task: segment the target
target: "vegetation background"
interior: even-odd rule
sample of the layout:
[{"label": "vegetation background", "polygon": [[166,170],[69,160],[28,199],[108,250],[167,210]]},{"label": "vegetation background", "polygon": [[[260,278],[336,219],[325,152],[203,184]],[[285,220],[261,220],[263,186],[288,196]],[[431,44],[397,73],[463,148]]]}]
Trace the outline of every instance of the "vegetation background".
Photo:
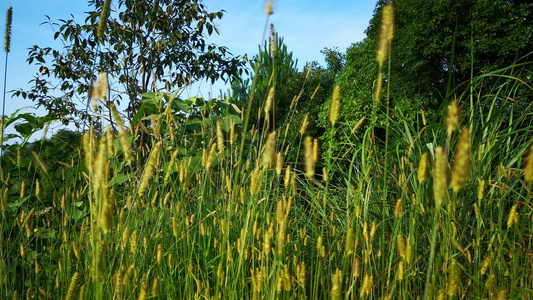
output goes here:
[{"label": "vegetation background", "polygon": [[[84,24],[60,19],[53,38],[63,41],[62,49],[33,46],[27,60],[40,72],[29,89],[17,89],[13,94],[30,99],[48,112],[43,116],[19,111],[3,116],[0,211],[0,298],[195,298],[409,298],[531,299],[533,285],[531,183],[533,179],[533,151],[531,129],[533,3],[526,1],[378,1],[364,40],[343,51],[324,48],[325,66],[309,62],[302,71],[296,68],[296,59],[273,25],[264,27],[269,36],[253,58],[232,56],[226,47],[206,43],[206,37],[217,31],[214,22],[225,14],[221,11],[211,12],[199,1],[91,0]],[[217,99],[178,98],[178,92],[198,80],[226,79],[232,89]],[[29,142],[36,131],[56,121],[77,124],[79,131],[60,131],[51,138]],[[9,60],[11,8],[6,23],[6,71]],[[266,20],[274,13],[272,0],[265,6]],[[15,133],[3,134],[11,126]],[[126,102],[126,110],[116,109]]]}]

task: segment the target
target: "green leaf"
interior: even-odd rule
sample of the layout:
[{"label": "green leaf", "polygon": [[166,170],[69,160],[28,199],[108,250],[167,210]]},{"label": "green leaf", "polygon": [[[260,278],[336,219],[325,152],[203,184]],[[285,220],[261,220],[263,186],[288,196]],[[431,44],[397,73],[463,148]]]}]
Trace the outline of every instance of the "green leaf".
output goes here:
[{"label": "green leaf", "polygon": [[111,179],[109,183],[110,186],[117,186],[122,184],[127,181],[128,181],[128,176],[124,174],[120,173],[121,174],[118,174]]},{"label": "green leaf", "polygon": [[27,123],[24,123],[20,124],[14,125],[17,132],[21,134],[24,138],[27,138],[31,136],[33,132],[34,127],[31,124]]},{"label": "green leaf", "polygon": [[159,109],[157,107],[157,103],[159,103],[159,99],[157,97],[154,93],[148,92],[150,93],[145,93],[141,95],[143,100],[141,105],[138,111],[135,115],[132,120],[132,123],[137,123],[142,120],[146,112],[146,116],[150,116],[151,115],[159,112]]},{"label": "green leaf", "polygon": [[203,123],[201,119],[198,118],[188,119],[185,125],[185,129],[188,130],[192,130],[199,129]]},{"label": "green leaf", "polygon": [[190,106],[184,101],[179,99],[175,99],[172,104],[172,108],[176,110],[181,110],[179,111],[187,112],[190,110]]}]

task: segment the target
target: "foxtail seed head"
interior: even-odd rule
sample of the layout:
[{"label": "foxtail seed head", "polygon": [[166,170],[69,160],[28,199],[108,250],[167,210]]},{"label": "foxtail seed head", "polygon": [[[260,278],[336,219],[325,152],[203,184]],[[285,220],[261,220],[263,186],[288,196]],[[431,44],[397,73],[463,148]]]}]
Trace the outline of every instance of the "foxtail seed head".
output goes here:
[{"label": "foxtail seed head", "polygon": [[398,236],[397,234],[397,240],[396,238],[398,254],[403,258],[405,259],[406,257],[406,244],[403,235],[399,234]]},{"label": "foxtail seed head", "polygon": [[273,10],[272,8],[273,4],[273,0],[268,0],[266,5],[265,7],[265,11],[267,15],[271,15],[273,14]]},{"label": "foxtail seed head", "polygon": [[315,171],[315,164],[313,152],[313,140],[310,136],[306,136],[304,142],[304,156],[305,170],[305,174],[308,178],[312,179],[314,177]]},{"label": "foxtail seed head", "polygon": [[445,151],[443,147],[437,147],[435,154],[434,182],[433,183],[435,203],[437,208],[440,208],[442,204],[447,198],[447,182],[446,177],[447,161]]},{"label": "foxtail seed head", "polygon": [[336,300],[340,299],[341,297],[342,274],[342,272],[340,269],[336,269],[335,274],[332,275],[332,284],[331,295],[331,299]]},{"label": "foxtail seed head", "polygon": [[110,6],[111,0],[106,0],[102,9],[102,11],[100,17],[100,22],[97,31],[97,38],[102,39],[105,30],[107,25],[107,21],[110,13]]},{"label": "foxtail seed head", "polygon": [[465,184],[471,164],[472,159],[471,146],[471,142],[470,133],[468,128],[464,128],[460,136],[456,147],[455,156],[455,160],[452,169],[452,175],[451,186],[454,192],[458,192]]},{"label": "foxtail seed head", "polygon": [[419,162],[417,175],[417,179],[419,182],[423,182],[426,179],[428,171],[428,154],[427,152],[423,154]]},{"label": "foxtail seed head", "polygon": [[392,2],[383,7],[382,13],[382,17],[379,35],[377,50],[376,60],[378,61],[380,68],[384,65],[383,64],[387,59],[389,55],[391,46],[391,42],[394,36],[394,19],[395,19],[393,6]]},{"label": "foxtail seed head", "polygon": [[529,152],[528,156],[526,160],[526,165],[524,169],[525,180],[531,182],[533,181],[533,145],[532,145]]},{"label": "foxtail seed head", "polygon": [[340,103],[341,95],[340,86],[336,85],[333,92],[333,95],[330,106],[329,119],[331,122],[333,126],[334,126],[338,119],[338,115],[340,110]]},{"label": "foxtail seed head", "polygon": [[448,283],[447,287],[447,291],[448,295],[452,296],[457,294],[459,292],[459,288],[461,273],[461,269],[460,267],[454,259],[450,267]]},{"label": "foxtail seed head", "polygon": [[274,100],[275,92],[275,88],[273,87],[271,87],[268,94],[265,104],[264,109],[264,111],[267,115],[270,111]]},{"label": "foxtail seed head", "polygon": [[148,185],[148,183],[152,176],[156,168],[156,167],[159,163],[159,155],[161,151],[162,146],[162,142],[160,140],[153,148],[150,155],[148,162],[142,174],[138,190],[138,195],[141,196],[146,192]]},{"label": "foxtail seed head", "polygon": [[10,6],[7,11],[6,22],[5,40],[5,44],[4,48],[6,53],[9,53],[10,51],[11,34],[12,18],[12,7]]},{"label": "foxtail seed head", "polygon": [[351,133],[354,134],[357,132],[362,125],[363,123],[366,119],[366,117],[362,117],[356,124],[352,129]]},{"label": "foxtail seed head", "polygon": [[225,147],[224,146],[224,136],[222,130],[222,122],[218,122],[216,128],[216,134],[218,151],[220,152],[224,152]]},{"label": "foxtail seed head", "polygon": [[446,119],[446,123],[449,137],[457,128],[459,123],[459,109],[457,103],[455,99],[453,99],[448,107],[448,114]]},{"label": "foxtail seed head", "polygon": [[517,206],[515,203],[511,209],[511,210],[508,217],[507,226],[509,228],[513,226],[515,224],[519,222],[519,215],[517,211]]},{"label": "foxtail seed head", "polygon": [[299,131],[301,135],[305,134],[306,131],[309,123],[308,117],[308,113],[306,113],[304,117],[304,120],[303,120]]},{"label": "foxtail seed head", "polygon": [[284,162],[283,156],[281,152],[278,152],[276,156],[276,166],[275,170],[277,175],[280,176],[281,176],[282,171]]},{"label": "foxtail seed head", "polygon": [[75,297],[76,287],[78,284],[79,277],[79,273],[77,272],[75,272],[71,278],[71,279],[67,292],[65,299],[68,300],[74,299]]},{"label": "foxtail seed head", "polygon": [[267,168],[271,166],[275,162],[276,156],[275,158],[276,152],[275,153],[276,144],[276,131],[272,131],[269,135],[263,149],[262,160],[262,164],[263,168]]}]

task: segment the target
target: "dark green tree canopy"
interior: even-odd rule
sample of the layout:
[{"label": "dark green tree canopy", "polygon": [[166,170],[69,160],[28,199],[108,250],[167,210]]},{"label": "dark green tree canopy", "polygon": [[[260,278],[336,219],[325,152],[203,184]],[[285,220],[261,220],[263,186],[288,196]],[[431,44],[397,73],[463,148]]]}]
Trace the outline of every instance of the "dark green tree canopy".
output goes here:
[{"label": "dark green tree canopy", "polygon": [[[533,5],[532,1],[490,0],[455,1],[451,0],[398,0],[394,2],[396,30],[392,46],[391,72],[393,93],[402,96],[420,95],[435,104],[444,98],[448,81],[449,69],[453,72],[452,87],[484,72],[507,67],[533,51]],[[366,31],[368,37],[364,42],[375,44],[378,38],[382,7],[389,2],[379,0],[375,12]],[[452,54],[454,34],[456,34],[453,61]]]},{"label": "dark green tree canopy", "polygon": [[[82,24],[77,23],[74,17],[54,23],[49,18],[48,22],[55,31],[54,38],[62,41],[65,45],[63,49],[55,49],[36,45],[30,48],[28,62],[39,67],[39,72],[32,81],[33,85],[30,91],[18,90],[14,94],[27,98],[68,120],[74,117],[88,118],[84,107],[78,107],[72,99],[78,99],[85,105],[92,82],[101,71],[107,74],[112,91],[106,105],[112,100],[118,104],[125,98],[128,104],[127,112],[130,120],[135,114],[140,104],[140,93],[153,90],[157,87],[173,91],[192,82],[204,79],[213,81],[221,79],[227,80],[242,71],[243,62],[237,57],[232,57],[227,48],[207,43],[206,36],[219,32],[215,25],[214,20],[222,18],[224,11],[209,12],[200,0],[125,0],[113,1],[108,19],[101,19],[104,1],[98,0],[90,0],[88,5],[92,8]],[[100,23],[107,21],[107,26],[103,26],[103,33],[100,38],[97,32]]]}]

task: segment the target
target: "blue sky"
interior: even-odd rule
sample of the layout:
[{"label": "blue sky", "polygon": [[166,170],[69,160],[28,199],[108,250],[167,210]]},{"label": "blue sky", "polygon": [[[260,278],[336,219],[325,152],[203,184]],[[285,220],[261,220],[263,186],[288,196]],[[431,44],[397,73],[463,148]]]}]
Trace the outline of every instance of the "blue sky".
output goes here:
[{"label": "blue sky", "polygon": [[[363,39],[365,30],[372,15],[375,4],[374,0],[339,0],[335,1],[315,0],[275,0],[273,13],[268,20],[274,24],[276,30],[287,46],[289,51],[293,51],[293,57],[298,59],[298,68],[302,68],[306,62],[315,61],[324,64],[323,55],[319,52],[325,47],[331,48],[335,47],[344,52],[350,45]],[[85,17],[84,11],[88,10],[87,2],[83,0],[1,0],[0,7],[2,43],[4,39],[6,10],[13,5],[13,19],[11,51],[9,55],[7,85],[7,91],[28,87],[28,83],[33,77],[37,69],[28,65],[26,61],[29,47],[36,45],[60,48],[61,44],[53,39],[53,31],[47,24],[39,25],[47,20],[46,15],[53,21],[60,19],[69,19],[71,13],[81,24]],[[225,10],[226,12],[222,19],[216,22],[222,34],[208,38],[209,42],[228,47],[229,51],[235,55],[242,55],[246,54],[250,57],[257,53],[263,34],[266,18],[264,9],[266,1],[261,0],[205,0],[201,2],[206,5],[209,11]],[[217,83],[213,86],[203,82],[188,90],[182,97],[200,95],[207,98],[211,95],[217,96],[220,89],[226,89],[222,83]],[[20,107],[32,105],[32,102],[16,98],[11,98],[9,94],[6,98],[6,114],[10,114]],[[0,78],[3,82],[3,73],[5,54],[2,47],[0,58],[1,73]],[[29,110],[41,116],[45,113]],[[113,0],[111,5],[118,4],[118,0]],[[0,89],[3,94],[3,83]]]}]

